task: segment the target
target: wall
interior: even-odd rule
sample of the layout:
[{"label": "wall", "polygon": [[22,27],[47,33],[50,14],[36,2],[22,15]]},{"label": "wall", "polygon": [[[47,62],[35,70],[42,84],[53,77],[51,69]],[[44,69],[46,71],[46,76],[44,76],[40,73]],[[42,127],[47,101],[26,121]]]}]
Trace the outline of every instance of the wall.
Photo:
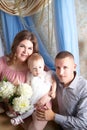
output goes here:
[{"label": "wall", "polygon": [[76,9],[77,23],[78,34],[79,48],[80,62],[80,67],[81,73],[87,80],[87,74],[86,70],[87,64],[87,0],[77,0],[75,1]]}]

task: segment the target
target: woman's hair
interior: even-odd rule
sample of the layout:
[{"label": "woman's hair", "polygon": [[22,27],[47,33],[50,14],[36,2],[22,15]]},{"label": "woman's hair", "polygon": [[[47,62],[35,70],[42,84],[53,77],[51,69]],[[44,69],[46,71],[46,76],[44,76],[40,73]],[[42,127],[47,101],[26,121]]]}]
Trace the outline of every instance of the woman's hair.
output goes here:
[{"label": "woman's hair", "polygon": [[32,42],[33,46],[33,53],[39,52],[38,51],[38,44],[36,36],[32,33],[27,30],[22,30],[24,31],[19,32],[15,37],[13,41],[13,43],[11,49],[11,53],[7,56],[9,57],[9,61],[11,64],[13,60],[15,55],[16,51],[17,48],[21,41],[22,42],[24,40],[28,40]]}]

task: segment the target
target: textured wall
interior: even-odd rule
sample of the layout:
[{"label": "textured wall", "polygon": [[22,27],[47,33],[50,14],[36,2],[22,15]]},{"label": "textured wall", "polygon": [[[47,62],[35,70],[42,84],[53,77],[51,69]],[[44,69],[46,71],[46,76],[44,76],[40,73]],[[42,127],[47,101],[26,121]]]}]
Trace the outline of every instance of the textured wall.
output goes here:
[{"label": "textured wall", "polygon": [[76,10],[77,22],[78,36],[79,46],[80,60],[80,67],[81,73],[87,80],[87,71],[86,73],[87,67],[87,0],[76,0],[75,3],[76,1],[75,6],[76,4]]}]

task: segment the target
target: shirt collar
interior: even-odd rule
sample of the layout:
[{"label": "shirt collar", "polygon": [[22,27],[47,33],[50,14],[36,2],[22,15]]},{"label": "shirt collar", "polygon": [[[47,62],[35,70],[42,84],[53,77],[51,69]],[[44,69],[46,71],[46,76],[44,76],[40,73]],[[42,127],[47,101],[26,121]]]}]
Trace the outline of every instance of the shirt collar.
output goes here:
[{"label": "shirt collar", "polygon": [[76,72],[75,73],[75,77],[68,87],[69,88],[70,88],[74,89],[76,85],[78,80],[78,76]]},{"label": "shirt collar", "polygon": [[[74,87],[75,87],[77,83],[78,77],[77,73],[75,71],[75,76],[73,80],[69,85],[69,86],[65,88],[70,88],[74,89]],[[63,87],[63,83],[62,85],[61,83],[58,79],[59,85],[59,87]]]}]

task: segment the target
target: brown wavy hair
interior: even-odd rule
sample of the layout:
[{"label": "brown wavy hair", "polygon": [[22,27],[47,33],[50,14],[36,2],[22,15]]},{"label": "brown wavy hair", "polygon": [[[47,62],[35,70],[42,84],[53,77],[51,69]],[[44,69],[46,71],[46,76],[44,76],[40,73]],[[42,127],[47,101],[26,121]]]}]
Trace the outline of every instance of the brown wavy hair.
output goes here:
[{"label": "brown wavy hair", "polygon": [[38,53],[39,52],[38,49],[38,44],[36,36],[32,33],[27,30],[22,30],[24,31],[19,32],[15,37],[13,41],[13,43],[11,48],[11,52],[8,56],[7,54],[8,59],[8,63],[11,64],[13,64],[14,59],[16,51],[17,48],[21,41],[26,40],[24,39],[30,40],[33,44],[33,53]]}]

